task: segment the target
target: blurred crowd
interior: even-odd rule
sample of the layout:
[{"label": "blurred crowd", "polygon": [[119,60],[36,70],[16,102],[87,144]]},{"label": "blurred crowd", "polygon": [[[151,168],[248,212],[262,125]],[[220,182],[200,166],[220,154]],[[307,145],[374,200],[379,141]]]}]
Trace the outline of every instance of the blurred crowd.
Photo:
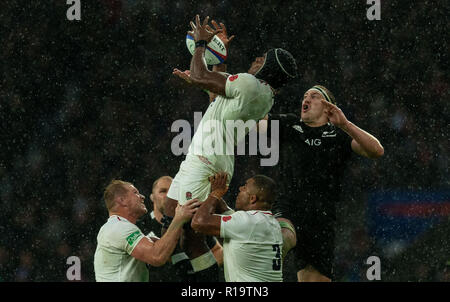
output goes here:
[{"label": "blurred crowd", "polygon": [[[149,197],[153,181],[164,174],[174,176],[183,157],[171,154],[171,140],[177,135],[170,130],[172,122],[179,119],[188,120],[193,125],[194,111],[204,111],[208,104],[207,96],[172,76],[172,68],[189,69],[190,55],[184,43],[189,22],[197,13],[225,23],[230,34],[235,34],[228,60],[229,73],[245,72],[254,58],[272,47],[284,47],[296,56],[301,77],[276,97],[273,112],[298,112],[303,92],[317,82],[331,89],[348,119],[376,136],[386,149],[384,157],[376,161],[354,157],[347,169],[342,199],[338,206],[336,268],[336,279],[342,281],[365,281],[366,258],[375,252],[382,253],[367,232],[367,195],[372,191],[394,189],[426,191],[449,189],[449,45],[447,23],[448,2],[421,1],[417,3],[382,1],[380,21],[367,21],[365,1],[266,1],[258,3],[233,0],[219,1],[214,5],[207,1],[82,0],[81,21],[68,21],[66,17],[67,3],[5,0],[0,11],[0,145],[0,281],[66,281],[67,257],[74,255],[80,258],[82,266],[82,281],[94,281],[93,262],[97,232],[108,216],[102,198],[103,189],[113,177],[130,181],[146,196],[147,209],[152,207]],[[392,261],[386,280],[450,281],[446,262],[424,271],[420,265],[405,272]],[[260,168],[258,156],[238,156],[228,199],[232,206],[239,184],[255,173],[271,174],[276,167]],[[295,276],[290,272],[286,278],[291,282]]]}]

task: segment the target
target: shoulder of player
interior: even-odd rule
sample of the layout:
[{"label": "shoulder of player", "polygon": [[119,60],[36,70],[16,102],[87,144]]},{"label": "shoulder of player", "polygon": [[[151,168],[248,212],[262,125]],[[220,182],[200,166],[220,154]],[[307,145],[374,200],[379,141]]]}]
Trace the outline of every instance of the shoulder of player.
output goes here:
[{"label": "shoulder of player", "polygon": [[237,215],[239,215],[247,217],[251,219],[260,219],[263,217],[274,217],[273,213],[271,211],[255,210],[252,210],[248,211],[238,211],[234,213],[241,213]]},{"label": "shoulder of player", "polygon": [[[233,82],[241,84],[247,89],[254,87],[254,88],[267,87],[267,91],[272,91],[269,84],[264,81],[257,78],[253,75],[248,73],[238,73],[236,74],[228,75],[227,81],[229,82]],[[263,84],[262,86],[257,84]]]},{"label": "shoulder of player", "polygon": [[291,126],[291,125],[296,123],[300,123],[300,117],[297,115],[293,113],[269,113],[269,120],[279,120],[282,126]]},{"label": "shoulder of player", "polygon": [[139,229],[136,225],[123,218],[118,216],[114,216],[113,218],[112,216],[104,226],[104,231],[105,235],[112,235],[112,236],[135,229],[135,231],[138,231]]}]

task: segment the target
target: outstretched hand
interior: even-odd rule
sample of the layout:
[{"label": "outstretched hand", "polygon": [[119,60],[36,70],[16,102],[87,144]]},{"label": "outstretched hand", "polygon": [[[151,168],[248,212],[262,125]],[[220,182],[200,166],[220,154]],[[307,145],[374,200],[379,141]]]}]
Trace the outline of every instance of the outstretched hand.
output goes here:
[{"label": "outstretched hand", "polygon": [[327,110],[327,115],[329,122],[340,128],[344,128],[348,125],[348,121],[345,115],[340,108],[333,104],[323,99],[321,101],[324,106],[326,106]]},{"label": "outstretched hand", "polygon": [[235,34],[230,37],[228,37],[227,30],[224,24],[222,23],[221,22],[219,26],[215,20],[212,20],[211,22],[214,27],[214,29],[213,29],[208,25],[206,26],[209,31],[220,30],[219,34],[218,32],[217,34],[218,38],[220,38],[224,44],[227,50],[227,54],[228,53],[230,42],[235,38]]},{"label": "outstretched hand", "polygon": [[222,198],[226,193],[228,189],[227,182],[227,178],[228,174],[225,172],[220,172],[218,173],[217,173],[213,176],[209,177],[209,181],[211,182],[211,194],[218,198]]},{"label": "outstretched hand", "polygon": [[192,82],[190,78],[190,70],[188,70],[182,71],[176,68],[174,68],[173,73],[173,75],[177,76],[182,79],[186,81],[187,83],[191,84]]},{"label": "outstretched hand", "polygon": [[200,204],[200,202],[196,199],[192,199],[185,204],[183,205],[178,205],[175,213],[174,220],[178,220],[182,222],[183,223],[189,222],[196,212]]},{"label": "outstretched hand", "polygon": [[209,18],[209,16],[204,19],[203,23],[200,23],[200,19],[199,15],[196,15],[195,20],[195,24],[191,20],[190,25],[193,31],[188,31],[188,34],[192,36],[195,42],[202,40],[204,40],[208,42],[209,43],[214,36],[215,35],[223,31],[221,30],[223,29],[217,29],[213,30],[208,24]]}]

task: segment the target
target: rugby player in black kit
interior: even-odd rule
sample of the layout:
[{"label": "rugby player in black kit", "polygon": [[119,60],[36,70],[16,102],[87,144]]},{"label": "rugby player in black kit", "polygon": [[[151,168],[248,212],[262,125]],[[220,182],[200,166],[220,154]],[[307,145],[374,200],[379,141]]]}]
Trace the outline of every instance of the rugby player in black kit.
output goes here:
[{"label": "rugby player in black kit", "polygon": [[[384,149],[376,138],[347,120],[341,109],[336,106],[335,98],[328,89],[320,85],[316,85],[305,92],[302,103],[301,114],[271,114],[268,118],[274,120],[279,120],[280,130],[280,161],[276,169],[277,178],[283,179],[282,195],[274,211],[280,220],[284,220],[293,224],[296,231],[297,243],[294,250],[298,282],[311,281],[316,282],[333,280],[333,273],[334,245],[336,212],[335,204],[339,199],[343,169],[352,152],[370,158],[377,158],[383,155]],[[263,128],[272,123],[267,123],[260,126],[260,131],[268,131]],[[284,235],[289,232],[288,228],[283,228]],[[285,221],[284,227],[288,226]]]}]

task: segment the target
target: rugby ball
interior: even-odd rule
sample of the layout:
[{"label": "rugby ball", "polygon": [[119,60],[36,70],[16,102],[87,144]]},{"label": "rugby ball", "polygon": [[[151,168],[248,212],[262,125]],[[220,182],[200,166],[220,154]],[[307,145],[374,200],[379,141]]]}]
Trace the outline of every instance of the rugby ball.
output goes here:
[{"label": "rugby ball", "polygon": [[[205,60],[208,65],[215,65],[223,63],[227,57],[227,51],[225,46],[223,42],[216,34],[212,39],[207,45],[205,52]],[[195,41],[191,35],[187,34],[186,39],[186,45],[192,56],[195,50]]]}]

